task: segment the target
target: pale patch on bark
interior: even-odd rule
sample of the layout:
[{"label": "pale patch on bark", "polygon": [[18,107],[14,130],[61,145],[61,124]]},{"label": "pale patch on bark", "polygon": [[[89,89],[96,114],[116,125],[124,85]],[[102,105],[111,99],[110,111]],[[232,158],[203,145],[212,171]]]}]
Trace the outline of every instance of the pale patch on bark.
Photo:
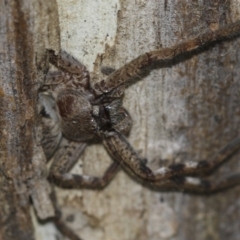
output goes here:
[{"label": "pale patch on bark", "polygon": [[83,0],[75,0],[67,1],[57,0],[59,13],[59,17],[61,32],[61,47],[86,65],[89,71],[92,71],[94,67],[94,62],[98,54],[104,53],[105,45],[107,44],[111,46],[114,44],[116,34],[117,22],[117,15],[120,8],[120,4],[118,0],[94,1],[87,2]]},{"label": "pale patch on bark", "polygon": [[[151,166],[153,158],[158,166],[163,159],[165,163],[205,160],[212,156],[239,132],[239,118],[236,114],[238,103],[237,83],[240,74],[238,57],[236,50],[239,46],[239,39],[210,49],[203,53],[169,67],[157,68],[145,77],[139,75],[139,81],[135,81],[126,91],[124,105],[133,118],[133,127],[128,139],[135,149],[141,152],[141,156],[148,158]],[[226,198],[224,194],[207,198],[200,196],[190,196],[180,193],[164,193],[151,191],[132,180],[125,172],[120,172],[108,187],[102,191],[78,190],[59,190],[58,194],[65,218],[72,214],[77,218],[70,225],[83,239],[110,240],[127,240],[131,239],[146,240],[158,240],[169,239],[173,240],[188,239],[225,239],[228,233],[232,233],[231,237],[236,240],[239,233],[235,223],[229,224],[229,220],[238,219],[239,204],[234,205],[231,201],[238,188],[229,191],[230,196]],[[120,1],[121,5],[117,2],[99,3],[95,6],[85,1],[62,1],[58,0],[61,35],[61,48],[70,53],[87,66],[90,71],[100,66],[109,66],[117,69],[133,58],[140,54],[157,48],[170,46],[195,36],[204,31],[238,19],[239,13],[239,1],[232,1],[228,3],[217,2],[217,5],[205,4],[201,1],[196,2],[190,1]],[[87,148],[81,158],[83,165],[83,171],[78,162],[73,172],[100,176],[111,160],[101,145],[94,144]],[[229,217],[228,206],[231,202],[234,209],[234,217]],[[102,54],[101,58],[97,58],[98,54]],[[215,14],[210,15],[213,9]]]}]

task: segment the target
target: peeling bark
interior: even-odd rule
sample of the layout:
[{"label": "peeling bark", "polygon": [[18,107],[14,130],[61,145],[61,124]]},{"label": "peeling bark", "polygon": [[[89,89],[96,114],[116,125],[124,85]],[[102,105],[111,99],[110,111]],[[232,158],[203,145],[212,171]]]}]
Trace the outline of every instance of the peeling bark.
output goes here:
[{"label": "peeling bark", "polygon": [[[14,0],[8,1],[0,0],[0,70],[0,109],[1,113],[0,122],[0,156],[1,161],[0,170],[0,240],[18,240],[35,239],[30,211],[30,197],[35,204],[35,209],[40,217],[45,218],[53,214],[53,210],[49,214],[43,206],[41,210],[39,206],[46,203],[43,196],[48,196],[49,192],[49,187],[46,179],[45,158],[40,145],[41,133],[39,127],[39,118],[37,112],[37,93],[47,70],[46,53],[45,49],[49,47],[58,49],[58,45],[56,36],[58,35],[58,19],[55,1],[49,1],[43,5],[40,1],[20,1]],[[37,187],[41,191],[36,193]],[[49,210],[51,207],[45,206]]]}]

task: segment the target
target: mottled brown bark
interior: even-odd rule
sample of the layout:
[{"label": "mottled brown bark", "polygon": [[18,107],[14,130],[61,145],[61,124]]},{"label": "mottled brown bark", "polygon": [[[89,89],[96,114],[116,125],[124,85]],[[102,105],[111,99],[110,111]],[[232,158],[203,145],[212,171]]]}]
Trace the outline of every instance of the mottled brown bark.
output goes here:
[{"label": "mottled brown bark", "polygon": [[[27,240],[35,239],[30,211],[30,198],[35,204],[35,208],[39,217],[45,217],[44,208],[40,209],[41,196],[46,195],[50,192],[45,189],[48,185],[45,181],[45,159],[40,145],[39,118],[37,114],[37,95],[38,89],[43,80],[44,74],[47,70],[45,49],[48,47],[54,48],[58,48],[57,39],[58,32],[56,4],[54,0],[48,1],[43,5],[41,0],[13,0],[7,1],[1,0],[0,3],[0,150],[0,240]],[[39,185],[41,190],[46,191],[45,193],[37,193],[36,189]]]},{"label": "mottled brown bark", "polygon": [[[133,118],[133,126],[129,139],[134,148],[141,151],[141,156],[146,157],[150,160],[150,166],[155,169],[164,161],[164,164],[179,163],[189,160],[197,161],[209,159],[222,147],[231,140],[239,135],[239,123],[240,119],[239,84],[240,69],[239,54],[240,40],[236,39],[205,49],[198,54],[189,58],[181,58],[172,64],[162,68],[156,65],[151,73],[136,78],[126,91],[124,105]],[[66,220],[73,216],[69,222],[74,229],[85,239],[112,240],[147,239],[151,240],[168,239],[174,240],[207,239],[230,239],[237,240],[239,236],[239,187],[210,196],[190,195],[183,193],[164,193],[151,191],[135,182],[125,172],[120,172],[106,190],[100,191],[83,190],[81,196],[76,192],[58,191]],[[113,44],[106,45],[105,52],[99,55],[94,65],[95,75],[98,79],[103,76],[97,75],[101,66],[110,66],[117,69],[140,54],[162,47],[169,47],[182,41],[195,37],[201,33],[210,30],[214,30],[228,23],[239,20],[239,1],[181,1],[169,0],[161,1],[127,0],[121,1],[117,17],[117,30]],[[84,18],[80,19],[74,30],[71,31],[76,16],[74,12],[68,14],[67,6],[58,0],[60,7],[60,16],[62,39],[62,48],[70,52],[85,64],[85,60],[94,50],[96,45],[94,41],[88,47],[82,46],[77,47],[77,32],[84,33],[84,27],[88,28],[91,20],[87,19],[84,14],[88,9],[85,4],[80,7]],[[84,174],[101,175],[109,162],[106,152],[95,145],[87,148],[82,158]],[[238,154],[230,163],[223,166],[218,176],[238,169]],[[97,18],[101,19],[105,12],[100,10],[100,13],[92,14],[91,19]],[[99,31],[104,31],[109,26],[102,26]],[[92,67],[92,62],[86,64]],[[78,165],[73,171],[78,171]]]},{"label": "mottled brown bark", "polygon": [[[124,105],[129,111],[133,119],[133,127],[129,138],[130,142],[143,156],[156,161],[150,161],[151,167],[159,167],[162,160],[166,163],[181,162],[188,160],[204,160],[213,155],[217,150],[239,134],[240,109],[239,94],[240,59],[238,50],[240,46],[239,40],[233,40],[208,49],[190,59],[182,59],[164,69],[154,66],[154,71],[133,82],[126,92]],[[57,51],[58,27],[55,1],[44,1],[44,6],[37,0],[8,1],[0,0],[0,84],[1,137],[0,196],[0,239],[34,239],[29,209],[29,195],[33,199],[38,215],[47,210],[47,204],[38,204],[38,199],[44,188],[37,192],[33,190],[40,186],[39,180],[44,178],[44,160],[39,146],[36,112],[36,94],[46,70],[45,61],[45,47]],[[194,196],[181,193],[168,193],[154,192],[134,181],[124,172],[120,172],[107,189],[99,191],[75,191],[59,190],[58,195],[65,219],[83,239],[114,240],[155,240],[226,239],[237,240],[239,236],[239,187],[211,196]],[[149,1],[139,0],[121,0],[117,17],[117,29],[113,45],[107,46],[104,53],[98,57],[94,65],[97,73],[100,66],[110,66],[117,68],[142,53],[162,47],[169,47],[181,41],[194,37],[207,30],[213,30],[227,23],[239,20],[239,1],[235,0],[194,1],[156,0]],[[70,40],[81,35],[80,23],[89,28],[84,18],[74,25],[75,10],[79,16],[80,10],[89,11],[84,3],[79,10],[74,8],[75,1],[64,3],[60,9],[61,30],[64,35],[63,27],[68,34],[62,36],[62,48],[73,53],[78,50],[74,44],[71,50]],[[106,153],[98,146],[94,145],[87,149],[82,158],[84,162],[84,173],[100,176],[110,161]],[[94,41],[88,50],[81,46],[82,55],[73,54],[85,64],[84,59],[95,49]],[[238,162],[233,160],[231,164],[224,166],[222,172],[229,172],[233,169],[237,170]],[[72,12],[63,11],[64,4],[71,7]],[[99,15],[92,12],[90,17],[99,19]],[[103,31],[109,26],[104,26],[98,31]],[[48,239],[40,236],[36,239]],[[110,11],[115,11],[115,5]],[[102,42],[103,38],[95,41]],[[105,12],[100,11],[103,17]],[[236,155],[235,160],[240,157]]]}]

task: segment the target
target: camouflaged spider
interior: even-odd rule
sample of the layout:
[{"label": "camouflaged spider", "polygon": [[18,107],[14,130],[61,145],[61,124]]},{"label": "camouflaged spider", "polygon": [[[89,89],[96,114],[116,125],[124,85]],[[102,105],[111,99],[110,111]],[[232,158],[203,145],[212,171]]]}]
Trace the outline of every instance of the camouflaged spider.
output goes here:
[{"label": "camouflaged spider", "polygon": [[[55,158],[50,171],[50,178],[55,184],[65,188],[102,188],[106,186],[118,171],[120,165],[138,178],[148,182],[153,186],[166,189],[171,188],[199,192],[214,192],[240,183],[240,174],[232,175],[216,182],[211,182],[203,178],[192,178],[211,171],[219,165],[231,154],[240,148],[240,138],[235,139],[221,150],[209,161],[192,162],[171,165],[154,171],[147,167],[145,160],[140,158],[137,153],[128,142],[124,135],[128,133],[131,127],[131,119],[128,113],[122,106],[122,98],[125,86],[131,78],[137,74],[144,67],[148,66],[154,61],[163,62],[172,60],[178,56],[197,50],[202,47],[240,35],[240,23],[239,21],[212,32],[207,32],[193,39],[171,47],[145,53],[130,62],[95,84],[90,83],[89,74],[85,66],[65,53],[55,55],[54,51],[49,50],[49,61],[61,71],[49,72],[45,83],[39,95],[41,106],[43,133],[42,143],[45,154],[48,159],[54,154]],[[101,178],[96,177],[75,175],[68,172],[80,155],[86,144],[82,143],[99,136],[103,141],[104,146],[115,161],[110,166]],[[61,153],[66,149],[71,154],[67,157]],[[80,239],[72,235],[65,232],[72,239]],[[75,146],[81,142],[80,148]]]}]

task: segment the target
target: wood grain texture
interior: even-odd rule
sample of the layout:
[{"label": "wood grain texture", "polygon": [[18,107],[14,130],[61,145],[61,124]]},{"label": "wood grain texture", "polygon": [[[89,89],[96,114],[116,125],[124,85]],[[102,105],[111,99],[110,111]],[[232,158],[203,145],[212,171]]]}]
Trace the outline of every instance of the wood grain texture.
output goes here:
[{"label": "wood grain texture", "polygon": [[43,6],[41,1],[29,1],[25,0],[19,1],[14,0],[8,1],[1,0],[0,5],[0,110],[1,114],[0,119],[0,190],[0,240],[16,240],[35,239],[32,221],[30,213],[30,200],[31,198],[39,218],[45,218],[50,216],[54,213],[52,207],[47,205],[50,201],[47,199],[49,192],[49,186],[46,180],[46,164],[40,143],[41,136],[39,126],[40,121],[37,112],[37,97],[38,89],[44,77],[44,73],[47,69],[45,49],[49,47],[58,49],[58,43],[52,44],[58,33],[58,25],[52,20],[57,13],[54,8],[55,1],[49,1]]},{"label": "wood grain texture", "polygon": [[[134,79],[126,91],[124,105],[133,118],[133,127],[129,136],[129,140],[133,147],[150,160],[149,164],[154,170],[162,164],[180,163],[189,160],[195,161],[206,160],[232,139],[239,135],[240,109],[239,87],[240,65],[238,52],[240,40],[238,39],[204,49],[198,54],[190,58],[179,58],[172,64],[160,69],[157,64],[140,76]],[[101,191],[81,190],[57,190],[65,221],[84,239],[108,240],[143,240],[147,239],[152,240],[229,239],[237,240],[239,236],[239,186],[222,193],[209,196],[195,195],[188,195],[184,193],[165,193],[154,191],[142,186],[122,171],[117,176],[107,188]],[[213,1],[181,1],[167,0],[163,1],[129,0],[116,2],[107,1],[88,4],[84,1],[58,1],[61,38],[61,48],[67,51],[86,65],[96,79],[102,78],[100,66],[109,66],[117,69],[140,54],[162,47],[168,47],[198,35],[208,30],[214,30],[227,23],[239,20],[240,3],[236,0],[228,1],[217,0]],[[93,143],[86,150],[73,172],[89,174],[101,176],[111,159],[100,144]],[[234,156],[234,160],[219,171],[219,175],[239,169],[238,156]],[[53,234],[47,238],[54,239]],[[111,17],[107,22],[108,13]]]}]

